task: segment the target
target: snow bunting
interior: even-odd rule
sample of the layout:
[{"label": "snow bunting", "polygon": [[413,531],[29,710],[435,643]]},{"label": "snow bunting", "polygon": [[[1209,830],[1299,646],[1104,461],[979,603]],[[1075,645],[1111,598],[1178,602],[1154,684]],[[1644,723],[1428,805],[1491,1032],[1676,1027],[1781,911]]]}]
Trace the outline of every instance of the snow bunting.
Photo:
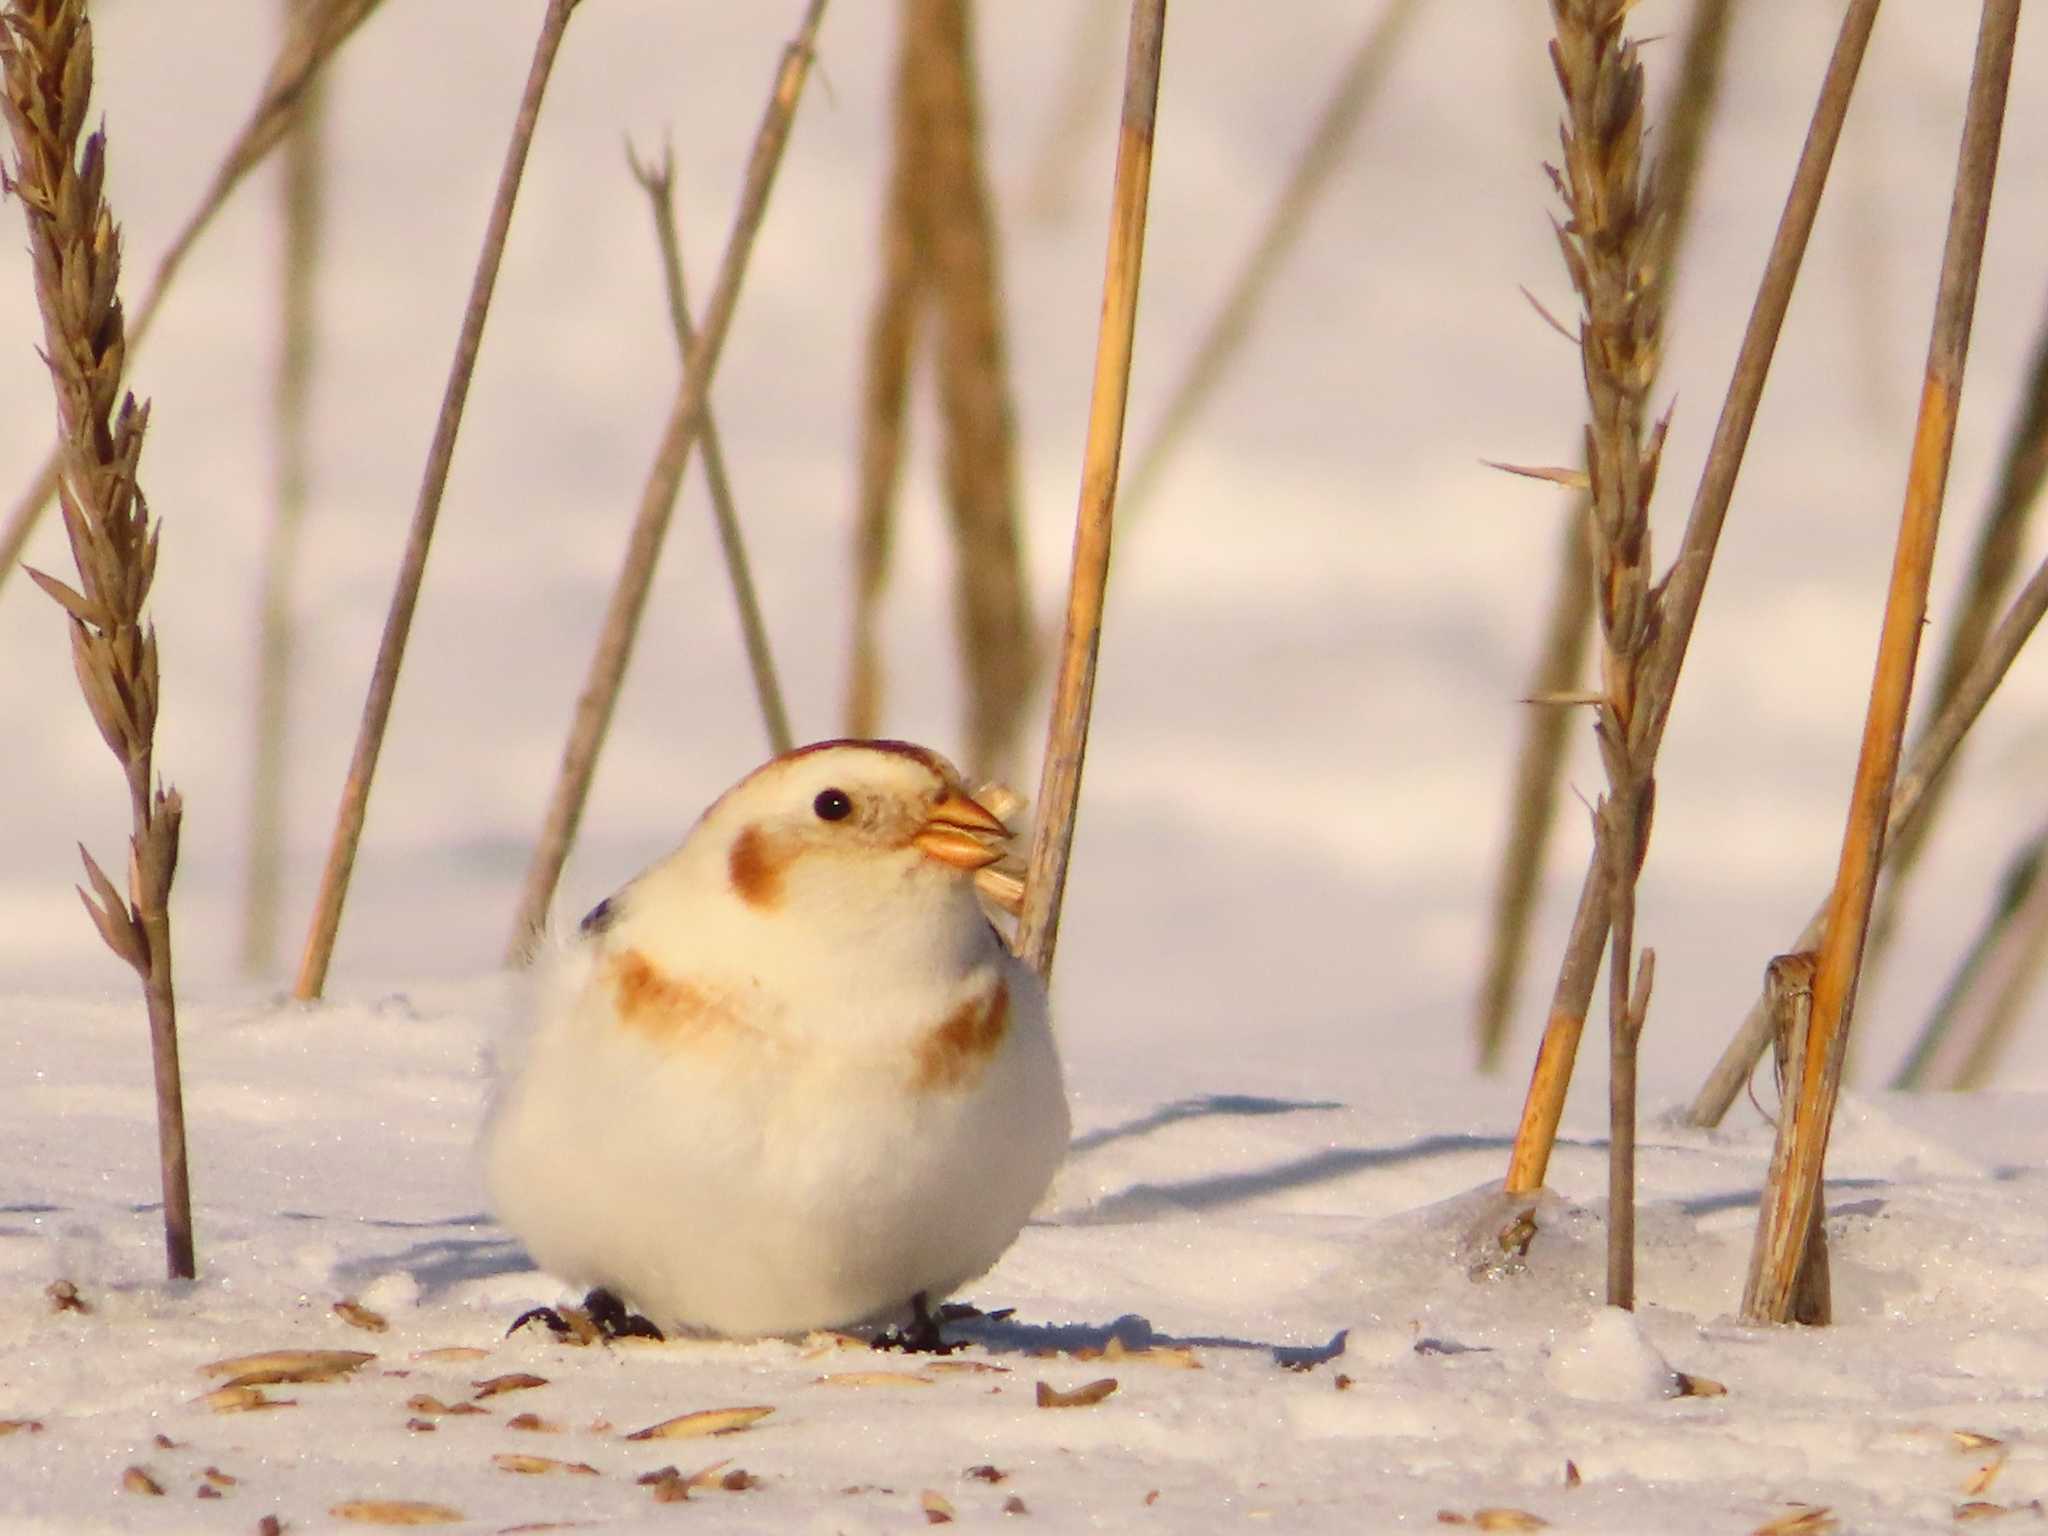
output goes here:
[{"label": "snow bunting", "polygon": [[1043,988],[979,910],[973,873],[998,859],[1009,833],[937,754],[901,742],[828,741],[769,761],[710,806],[678,849],[592,910],[576,936],[539,957],[522,1059],[505,1061],[481,1147],[495,1210],[545,1271],[618,1294],[666,1327],[731,1336],[781,1335],[894,1321],[987,1271],[1010,1245],[1048,1186],[1066,1147],[1070,1121]]}]

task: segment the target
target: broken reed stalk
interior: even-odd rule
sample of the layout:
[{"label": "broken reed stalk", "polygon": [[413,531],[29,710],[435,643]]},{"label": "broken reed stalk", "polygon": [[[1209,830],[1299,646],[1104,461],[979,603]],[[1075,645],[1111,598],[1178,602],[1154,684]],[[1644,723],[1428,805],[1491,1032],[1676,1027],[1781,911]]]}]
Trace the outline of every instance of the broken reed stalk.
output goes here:
[{"label": "broken reed stalk", "polygon": [[104,941],[142,980],[152,1047],[168,1273],[189,1280],[196,1273],[179,1058],[168,902],[178,851],[182,804],[178,791],[154,782],[153,744],[160,700],[158,645],[145,610],[159,544],[136,476],[149,410],[121,391],[126,339],[118,290],[121,236],[101,195],[107,160],[104,132],[82,137],[94,77],[91,29],[82,0],[13,0],[0,20],[0,96],[16,155],[4,183],[23,205],[58,424],[60,511],[80,581],[75,589],[37,570],[30,575],[69,615],[73,662],[89,712],[124,770],[132,815],[126,898],[81,845],[92,894],[79,893]]},{"label": "broken reed stalk", "polygon": [[[1677,554],[1663,579],[1659,626],[1643,669],[1644,705],[1633,718],[1645,762],[1654,763],[1750,433],[1880,0],[1850,0],[1765,267]],[[1571,1072],[1608,933],[1606,885],[1598,858],[1589,862],[1554,989],[1548,1019],[1509,1160],[1506,1187],[1510,1193],[1532,1193],[1543,1185],[1570,1082]]]},{"label": "broken reed stalk", "polygon": [[991,776],[1009,771],[1038,667],[1017,511],[1015,433],[1000,294],[996,229],[984,171],[970,9],[967,0],[907,0],[904,15],[907,46],[920,57],[914,75],[925,122],[922,235],[932,274],[928,294],[936,310],[938,391],[943,435],[943,476],[955,545],[955,623],[967,695],[965,743],[969,761]]},{"label": "broken reed stalk", "polygon": [[684,470],[703,428],[712,380],[736,311],[742,282],[812,61],[826,0],[809,0],[797,33],[786,46],[751,152],[733,225],[707,306],[644,486],[622,562],[576,707],[543,828],[524,879],[505,958],[508,965],[523,964],[541,932],[585,803],[598,756],[618,696]]},{"label": "broken reed stalk", "polygon": [[[252,976],[267,973],[276,961],[282,881],[284,800],[294,640],[290,598],[305,511],[312,453],[310,403],[316,335],[316,294],[322,218],[324,141],[323,91],[317,80],[305,85],[282,144],[280,327],[273,416],[276,456],[272,514],[263,555],[256,652],[257,672],[241,956],[242,971]],[[287,29],[312,6],[312,0],[284,0]]]},{"label": "broken reed stalk", "polygon": [[896,86],[892,99],[892,160],[881,231],[880,283],[869,323],[863,378],[860,456],[857,485],[850,661],[844,716],[847,736],[858,739],[879,737],[884,683],[880,613],[893,553],[896,503],[904,454],[906,410],[928,269],[923,257],[923,103],[913,81],[919,58],[907,31],[901,39]]},{"label": "broken reed stalk", "polygon": [[[207,190],[160,257],[150,283],[128,326],[128,355],[138,349],[188,253],[242,181],[284,137],[304,96],[335,53],[381,0],[306,0],[289,10],[285,34],[257,103],[217,168]],[[4,584],[55,489],[58,466],[55,449],[0,525],[0,587]]]},{"label": "broken reed stalk", "polygon": [[[1919,739],[1899,775],[1889,808],[1884,851],[1910,832],[1925,807],[1927,785],[1940,776],[2048,611],[2048,559],[2043,559],[1996,626],[1947,707]],[[1686,1110],[1683,1122],[1702,1128],[1717,1127],[1737,1098],[1771,1039],[1767,1008],[1760,999],[1752,1008]],[[1825,903],[1812,915],[1794,944],[1803,951],[1819,945],[1827,912]]]},{"label": "broken reed stalk", "polygon": [[491,208],[382,636],[292,995],[302,1001],[319,998],[324,986],[367,809],[367,804],[443,494],[523,171],[556,55],[578,0],[548,0]]},{"label": "broken reed stalk", "polygon": [[[1536,705],[1526,712],[1523,741],[1512,784],[1507,835],[1503,841],[1488,953],[1475,1012],[1476,1057],[1479,1070],[1491,1074],[1501,1066],[1558,804],[1569,738],[1570,713],[1539,701],[1579,687],[1592,620],[1592,587],[1584,524],[1590,512],[1585,494],[1575,494],[1560,544],[1558,571],[1543,642],[1526,696]],[[1659,303],[1668,311],[1691,219],[1707,135],[1719,100],[1734,0],[1697,0],[1680,57],[1654,180],[1658,204],[1649,269],[1660,286]]]},{"label": "broken reed stalk", "polygon": [[[1985,1084],[2048,946],[2048,882],[2041,878],[2048,855],[2048,832],[2038,833],[2010,860],[2000,879],[1992,908],[1889,1087],[1919,1091],[1933,1086],[1966,1091]],[[1963,1043],[1951,1049],[1951,1041],[1960,1035]]]},{"label": "broken reed stalk", "polygon": [[[1815,958],[1811,950],[1778,955],[1767,966],[1763,994],[1775,1045],[1777,1087],[1781,1106],[1788,1104],[1796,1092],[1797,1076],[1804,1059],[1810,1029]],[[1817,1198],[1807,1230],[1799,1281],[1791,1306],[1793,1322],[1824,1327],[1832,1318],[1831,1275],[1825,1238],[1823,1203]],[[1791,1155],[1790,1115],[1781,1110],[1768,1178],[1780,1176]],[[1755,1285],[1762,1249],[1754,1250],[1748,1284]]]},{"label": "broken reed stalk", "polygon": [[1601,637],[1601,693],[1592,708],[1608,789],[1595,808],[1596,858],[1602,863],[1611,917],[1609,1236],[1607,1301],[1624,1309],[1633,1307],[1635,1064],[1654,961],[1646,950],[1633,993],[1635,887],[1647,845],[1655,789],[1650,760],[1636,749],[1633,722],[1642,705],[1640,671],[1657,615],[1650,583],[1649,514],[1666,422],[1649,422],[1647,394],[1657,369],[1662,320],[1656,202],[1643,164],[1645,76],[1633,41],[1622,33],[1631,0],[1550,0],[1555,33],[1550,52],[1564,103],[1561,166],[1547,168],[1568,216],[1558,230],[1559,246],[1584,310],[1578,334],[1589,413],[1585,434],[1596,611]]},{"label": "broken reed stalk", "polygon": [[1141,514],[1155,494],[1163,472],[1242,349],[1264,299],[1347,154],[1361,119],[1380,95],[1410,23],[1421,7],[1418,0],[1387,0],[1350,55],[1253,246],[1172,389],[1154,430],[1135,459],[1122,499],[1126,524]]},{"label": "broken reed stalk", "polygon": [[[707,402],[702,430],[702,459],[719,542],[740,623],[748,663],[771,752],[776,756],[790,751],[794,743],[754,584],[716,422]],[[659,166],[643,165],[628,146],[629,171],[648,197],[663,267],[665,294],[680,361],[685,364],[696,332],[689,313],[674,197],[673,152],[665,145]]]},{"label": "broken reed stalk", "polygon": [[2020,0],[1984,0],[1921,400],[1895,557],[1839,866],[1815,969],[1811,1025],[1796,1084],[1781,1113],[1781,1135],[1791,1137],[1787,1156],[1766,1185],[1759,1210],[1755,1257],[1743,1300],[1743,1317],[1752,1322],[1788,1322],[1814,1215],[1901,747],[1963,380],[2017,29]]},{"label": "broken reed stalk", "polygon": [[1086,745],[1107,580],[1119,459],[1129,385],[1166,11],[1165,0],[1133,0],[1100,323],[1069,586],[1068,604],[1015,949],[1045,980],[1050,977],[1071,850]]},{"label": "broken reed stalk", "polygon": [[[2009,429],[1994,490],[1980,525],[1963,594],[1953,611],[1944,653],[1926,709],[1934,717],[1945,709],[1979,652],[2020,565],[2030,519],[2048,477],[2048,316],[2044,316],[2017,416]],[[1928,806],[1909,833],[1902,835],[1886,854],[1887,877],[1872,919],[1866,978],[1887,952],[1906,885],[1940,808],[1947,779],[1945,775],[1931,783]]]}]

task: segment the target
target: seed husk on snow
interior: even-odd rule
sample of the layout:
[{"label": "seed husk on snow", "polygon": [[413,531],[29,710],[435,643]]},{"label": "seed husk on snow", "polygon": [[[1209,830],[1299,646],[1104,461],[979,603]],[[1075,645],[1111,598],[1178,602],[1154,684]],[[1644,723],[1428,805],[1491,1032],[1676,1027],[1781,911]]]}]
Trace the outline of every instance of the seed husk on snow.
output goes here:
[{"label": "seed husk on snow", "polygon": [[532,1389],[548,1385],[547,1379],[529,1373],[514,1372],[472,1382],[476,1399],[480,1400],[509,1392]]},{"label": "seed husk on snow", "polygon": [[337,1317],[352,1326],[369,1332],[380,1333],[388,1331],[389,1323],[385,1317],[351,1298],[346,1298],[335,1303],[332,1310]]},{"label": "seed husk on snow", "polygon": [[524,1412],[509,1418],[505,1423],[506,1429],[530,1432],[545,1433],[557,1433],[561,1430],[559,1425],[531,1412]]},{"label": "seed husk on snow", "polygon": [[1974,1498],[1987,1492],[2002,1470],[2009,1452],[2001,1445],[1994,1455],[1970,1475],[1963,1483],[1961,1493]]},{"label": "seed husk on snow", "polygon": [[201,1375],[229,1377],[228,1386],[252,1386],[277,1383],[310,1383],[326,1381],[351,1374],[376,1358],[373,1353],[343,1350],[273,1350],[218,1360],[199,1367]]},{"label": "seed husk on snow", "polygon": [[920,1504],[928,1524],[952,1523],[955,1516],[954,1506],[939,1491],[928,1489],[920,1493]]},{"label": "seed husk on snow", "polygon": [[581,1475],[598,1475],[598,1469],[586,1463],[566,1461],[554,1458],[520,1453],[500,1453],[492,1456],[492,1464],[501,1470],[512,1473],[528,1475],[540,1475],[554,1473],[571,1473]]},{"label": "seed husk on snow", "polygon": [[459,1402],[450,1404],[430,1394],[416,1394],[407,1399],[405,1405],[410,1412],[417,1414],[446,1415],[485,1415],[490,1411],[473,1402]]},{"label": "seed husk on snow", "polygon": [[124,1470],[120,1485],[123,1492],[152,1496],[163,1496],[165,1491],[147,1470],[139,1466],[131,1465]]},{"label": "seed husk on snow", "polygon": [[466,1518],[460,1511],[449,1506],[423,1501],[388,1499],[362,1499],[346,1501],[330,1508],[329,1513],[336,1518],[361,1523],[394,1526],[418,1526],[459,1523]]},{"label": "seed husk on snow", "polygon": [[1712,1397],[1725,1396],[1727,1391],[1726,1385],[1714,1379],[1683,1372],[1675,1372],[1677,1395],[1681,1397]]},{"label": "seed husk on snow", "polygon": [[1836,1529],[1838,1524],[1829,1507],[1798,1505],[1780,1516],[1756,1528],[1751,1536],[1818,1536]]},{"label": "seed husk on snow", "polygon": [[30,1418],[0,1419],[0,1438],[17,1433],[40,1433],[46,1427],[42,1421]]},{"label": "seed husk on snow", "polygon": [[830,1373],[816,1377],[813,1384],[853,1388],[907,1386],[929,1386],[934,1384],[932,1378],[915,1371],[864,1370]]},{"label": "seed husk on snow", "polygon": [[60,1312],[74,1312],[87,1316],[93,1310],[82,1298],[75,1284],[67,1279],[59,1279],[46,1287],[45,1294],[52,1304],[53,1310]]},{"label": "seed husk on snow", "polygon": [[1042,1380],[1036,1383],[1035,1396],[1039,1408],[1067,1408],[1091,1406],[1103,1401],[1118,1389],[1117,1378],[1103,1378],[1068,1391],[1059,1391]]},{"label": "seed husk on snow", "polygon": [[773,1407],[756,1405],[717,1409],[701,1410],[667,1419],[624,1436],[629,1442],[662,1439],[684,1439],[736,1433],[745,1430],[774,1412]]},{"label": "seed husk on snow", "polygon": [[240,1382],[231,1382],[208,1392],[192,1400],[195,1405],[204,1406],[217,1413],[241,1412],[297,1406],[296,1400],[269,1397],[259,1386]]},{"label": "seed husk on snow", "polygon": [[441,1346],[414,1351],[410,1357],[414,1361],[424,1363],[465,1363],[487,1358],[490,1350],[473,1346]]}]

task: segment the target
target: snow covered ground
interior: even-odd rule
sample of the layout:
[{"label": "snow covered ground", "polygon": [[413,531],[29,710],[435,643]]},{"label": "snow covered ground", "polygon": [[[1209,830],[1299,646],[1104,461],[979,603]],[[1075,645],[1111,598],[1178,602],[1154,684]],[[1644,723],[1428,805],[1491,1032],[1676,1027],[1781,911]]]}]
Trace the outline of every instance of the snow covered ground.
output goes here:
[{"label": "snow covered ground", "polygon": [[[299,1011],[235,975],[254,575],[270,482],[266,438],[273,216],[253,187],[196,254],[138,366],[156,405],[143,482],[166,526],[157,597],[167,689],[160,760],[190,805],[176,909],[203,1279],[162,1279],[141,1008],[68,894],[75,840],[115,858],[124,826],[113,768],[74,693],[50,606],[17,581],[0,594],[0,1529],[306,1530],[350,1499],[445,1504],[483,1529],[578,1520],[611,1527],[903,1530],[922,1524],[927,1491],[993,1525],[1013,1496],[1020,1528],[1337,1531],[1518,1508],[1567,1530],[1746,1532],[1810,1503],[1857,1531],[1950,1530],[1959,1505],[2048,1498],[2048,1002],[2039,998],[2003,1090],[1962,1100],[1858,1093],[1830,1162],[1839,1327],[1765,1336],[1732,1324],[1769,1128],[1744,1104],[1712,1138],[1662,1129],[1831,874],[1895,517],[1972,40],[1966,6],[1894,5],[1881,21],[1667,741],[1640,935],[1660,951],[1647,1057],[1643,1301],[1637,1325],[1600,1313],[1602,1052],[1589,1053],[1520,1274],[1469,1278],[1520,1095],[1470,1073],[1467,1019],[1517,696],[1548,594],[1553,495],[1481,468],[1569,457],[1580,407],[1572,356],[1527,311],[1516,284],[1567,307],[1537,162],[1553,142],[1540,12],[1429,8],[1242,365],[1119,559],[1056,1006],[1076,1104],[1071,1166],[1040,1220],[972,1297],[1014,1311],[955,1371],[810,1345],[579,1349],[499,1336],[515,1311],[558,1298],[489,1220],[470,1159],[492,968],[673,371],[641,196],[625,174],[619,135],[678,144],[685,239],[701,291],[722,241],[747,136],[795,8],[592,0],[577,15],[536,143],[377,790],[329,1001]],[[527,59],[530,17],[404,0],[352,44],[337,84],[322,423],[303,622],[285,932],[308,905],[501,143]],[[842,682],[858,354],[872,280],[893,8],[841,0],[801,115],[721,376],[717,405],[799,731],[830,734]],[[1361,20],[1337,0],[1296,0],[1283,26],[1189,3],[1172,13],[1131,431],[1140,442]],[[1003,220],[1031,555],[1048,616],[1064,570],[1100,272],[1108,126],[1073,168],[1063,211],[1025,206],[1080,6],[983,7],[981,55]],[[762,754],[707,519],[693,480],[562,900],[579,911],[673,842],[704,803]],[[1745,8],[1669,348],[1677,404],[1658,525],[1669,549],[1710,425],[1838,9]],[[129,236],[131,293],[209,174],[267,65],[271,8],[219,0],[202,28],[181,9],[108,0],[99,13],[112,198]],[[1986,720],[1898,950],[1861,1012],[1866,1078],[1886,1071],[1935,995],[2016,840],[2042,818],[2048,661],[2024,659]],[[2048,54],[2025,30],[1938,572],[1937,625],[1961,571],[2042,306]],[[956,710],[927,411],[890,634],[892,730],[951,749]],[[0,240],[0,463],[26,466],[48,435],[19,239]],[[263,1388],[294,1406],[222,1415],[198,1367],[266,1348],[374,1351],[348,1380]],[[729,1459],[760,1482],[671,1510],[635,1477]],[[1585,848],[1583,818],[1567,818],[1530,997],[1546,984]],[[694,1445],[620,1434],[707,1408],[766,1406],[744,1433]],[[547,1384],[440,1415],[407,1404],[465,1402],[477,1381],[527,1371]],[[1039,1408],[1033,1393],[1111,1378],[1092,1406]],[[537,1455],[598,1470],[517,1475],[494,1456]],[[1678,34],[1676,0],[1643,0],[1643,34]],[[1727,1395],[1666,1397],[1661,1360]],[[352,1298],[389,1320],[371,1335],[335,1316]],[[58,1311],[44,1287],[69,1279],[92,1310]]]}]

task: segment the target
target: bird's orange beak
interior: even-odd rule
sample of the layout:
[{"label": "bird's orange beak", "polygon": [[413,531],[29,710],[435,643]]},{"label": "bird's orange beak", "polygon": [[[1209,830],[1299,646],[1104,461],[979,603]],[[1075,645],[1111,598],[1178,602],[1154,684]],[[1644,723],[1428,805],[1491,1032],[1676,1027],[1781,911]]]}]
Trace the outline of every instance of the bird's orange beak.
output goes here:
[{"label": "bird's orange beak", "polygon": [[950,789],[932,806],[922,827],[911,841],[926,857],[970,873],[996,863],[1004,854],[1001,845],[1012,835],[1003,822],[962,790]]}]

